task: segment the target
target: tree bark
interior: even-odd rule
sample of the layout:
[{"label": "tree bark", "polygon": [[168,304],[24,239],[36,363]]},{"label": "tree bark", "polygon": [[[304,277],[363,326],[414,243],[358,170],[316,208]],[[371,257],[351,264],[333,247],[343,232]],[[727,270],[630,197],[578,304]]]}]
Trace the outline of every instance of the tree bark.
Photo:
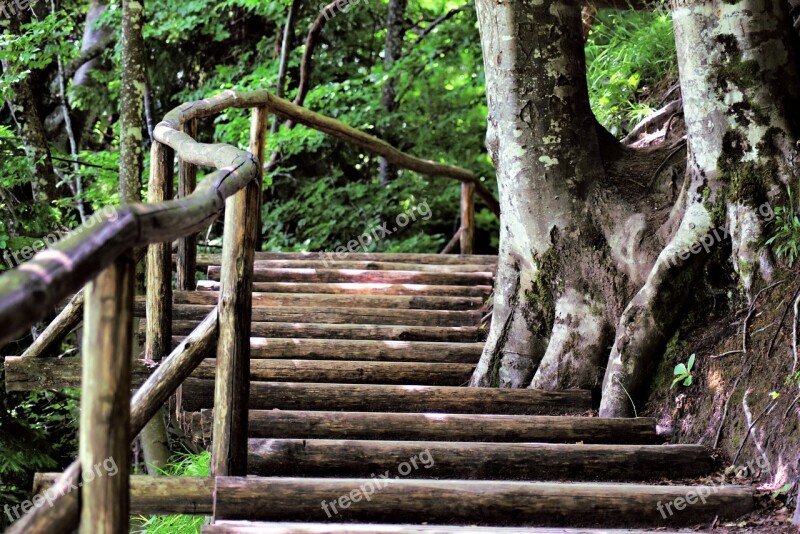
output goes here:
[{"label": "tree bark", "polygon": [[[146,86],[146,50],[142,32],[144,20],[144,7],[143,0],[123,0],[122,40],[122,83],[120,101],[120,202],[124,204],[140,202],[142,183],[144,134],[145,130],[144,113],[144,101]],[[158,415],[145,426],[140,436],[147,468],[149,474],[157,476],[166,465],[170,455],[168,438],[164,418]],[[157,162],[155,157],[152,165],[161,168],[168,164],[168,169],[162,170],[169,175],[169,198],[171,195],[173,158],[167,157],[165,162]],[[159,358],[166,354],[167,346],[161,354],[146,354],[151,358]],[[172,154],[171,149],[166,149],[167,153]],[[167,246],[162,244],[153,247],[162,247]],[[162,200],[172,200],[165,196]]]},{"label": "tree bark", "polygon": [[[720,3],[712,0],[674,0],[673,5],[681,83],[688,131],[689,158],[685,184],[676,195],[671,180],[659,179],[663,154],[671,149],[636,151],[624,147],[594,122],[588,103],[579,5],[564,0],[546,4],[533,0],[499,4],[483,0],[476,2],[486,71],[489,118],[487,144],[497,169],[503,219],[492,323],[486,347],[470,384],[559,389],[575,387],[599,389],[603,366],[601,416],[634,416],[646,396],[648,383],[666,343],[677,325],[693,284],[714,247],[731,234],[733,265],[744,293],[771,276],[774,261],[764,244],[764,227],[781,195],[791,183],[798,139],[797,98],[800,85],[787,4],[781,0],[744,0]],[[650,181],[631,194],[632,184],[650,167],[658,169]]]},{"label": "tree bark", "polygon": [[142,33],[144,18],[144,4],[138,0],[123,0],[122,40],[122,80],[120,102],[121,107],[120,118],[120,203],[132,203],[141,201],[141,185],[143,166],[144,98],[146,82],[146,50]]},{"label": "tree bark", "polygon": [[501,4],[483,0],[476,3],[484,53],[490,114],[486,143],[497,170],[501,209],[503,216],[492,325],[484,352],[472,381],[473,386],[527,387],[538,370],[533,386],[547,389],[593,385],[597,381],[606,325],[601,313],[601,285],[610,275],[599,267],[606,259],[605,245],[587,219],[587,206],[577,201],[604,178],[600,149],[589,104],[582,47],[581,8],[570,2],[541,3],[531,0]]},{"label": "tree bark", "polygon": [[690,155],[688,169],[689,185],[679,229],[660,255],[647,280],[621,316],[604,381],[600,416],[630,415],[646,393],[648,379],[657,362],[649,355],[661,351],[682,312],[681,305],[710,248],[719,234],[717,227],[725,227],[732,240],[732,261],[743,290],[748,294],[759,277],[769,281],[774,261],[764,244],[764,226],[778,197],[791,183],[798,136],[797,112],[798,70],[793,51],[788,5],[781,0],[745,0],[720,5],[710,0],[675,0],[672,5]]},{"label": "tree bark", "polygon": [[[390,116],[398,110],[398,103],[396,99],[397,87],[397,78],[390,73],[394,63],[402,56],[406,26],[404,20],[408,0],[389,0],[386,28],[386,42],[384,52],[384,70],[387,74],[382,90],[382,104],[385,114]],[[382,158],[380,162],[380,175],[381,183],[385,185],[397,178],[398,168]],[[382,138],[391,144],[396,145],[396,138],[390,127],[383,129]]]},{"label": "tree bark", "polygon": [[[58,181],[53,165],[47,137],[43,124],[38,112],[37,103],[28,76],[22,76],[18,82],[12,85],[13,97],[7,100],[18,133],[25,147],[30,167],[32,194],[35,200],[40,203],[46,205],[57,199],[56,185]],[[9,17],[9,27],[12,33],[16,34],[20,33],[19,21],[14,17]],[[13,75],[14,67],[8,60],[2,60],[2,66],[3,72]]]}]

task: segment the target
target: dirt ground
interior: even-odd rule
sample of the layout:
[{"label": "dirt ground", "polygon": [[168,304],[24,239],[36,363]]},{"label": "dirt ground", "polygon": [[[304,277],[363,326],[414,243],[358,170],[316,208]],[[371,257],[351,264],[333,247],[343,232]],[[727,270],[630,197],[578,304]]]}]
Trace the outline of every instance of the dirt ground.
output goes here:
[{"label": "dirt ground", "polygon": [[[734,274],[712,265],[706,278],[713,281],[696,291],[695,301],[684,319],[679,332],[670,342],[656,372],[647,405],[640,415],[656,417],[659,429],[671,443],[697,443],[713,449],[719,465],[717,473],[707,479],[678,482],[752,484],[757,490],[756,512],[736,521],[697,526],[696,531],[733,532],[799,532],[789,522],[797,506],[798,460],[800,456],[800,389],[798,382],[800,367],[794,347],[795,302],[800,294],[800,271],[778,272],[773,280],[752,293],[757,296],[751,304],[736,290]],[[675,364],[687,363],[691,354],[697,355],[690,387],[680,383],[671,388]]]}]

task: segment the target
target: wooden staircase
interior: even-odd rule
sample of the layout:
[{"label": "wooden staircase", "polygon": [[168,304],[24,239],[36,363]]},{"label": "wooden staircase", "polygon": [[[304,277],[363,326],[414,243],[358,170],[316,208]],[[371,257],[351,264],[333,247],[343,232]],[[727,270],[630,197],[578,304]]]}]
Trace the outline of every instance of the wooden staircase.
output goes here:
[{"label": "wooden staircase", "polygon": [[[493,286],[496,257],[395,254],[351,254],[333,263],[316,254],[257,254],[253,299],[247,465],[249,477],[131,477],[131,514],[186,514],[213,515],[214,523],[203,528],[206,533],[519,532],[645,532],[604,528],[651,528],[650,532],[735,518],[753,510],[753,489],[747,486],[697,486],[673,484],[711,474],[715,467],[708,450],[698,445],[662,445],[653,419],[601,419],[593,416],[590,391],[549,391],[466,387],[483,348],[485,303]],[[21,358],[6,358],[6,382],[10,391],[79,385],[80,358]],[[200,264],[207,267],[212,279],[199,282],[197,291],[174,292],[172,345],[178,346],[216,305],[219,256],[200,256]],[[211,427],[216,360],[207,357],[183,383],[177,395],[179,416],[201,432]],[[152,372],[140,361],[132,374],[137,385]],[[38,492],[54,483],[58,474],[37,475]],[[146,315],[143,299],[133,307],[139,317]]]},{"label": "wooden staircase", "polygon": [[[629,527],[664,528],[711,523],[716,518],[729,520],[752,510],[754,493],[749,486],[699,487],[665,484],[666,480],[690,479],[710,474],[714,466],[708,451],[699,445],[661,445],[652,418],[608,420],[591,417],[592,400],[589,391],[549,391],[465,388],[482,349],[481,309],[493,283],[496,257],[407,254],[352,254],[333,262],[317,254],[257,254],[254,283],[248,466],[249,477],[218,477],[214,482],[212,507],[215,522],[203,529],[208,533],[280,532],[583,532],[564,527]],[[208,266],[210,280],[199,282],[198,292],[175,292],[175,343],[192,330],[217,301],[219,257],[201,256],[200,263]],[[179,405],[183,413],[208,412],[213,406],[214,360],[206,360],[182,386]]]}]

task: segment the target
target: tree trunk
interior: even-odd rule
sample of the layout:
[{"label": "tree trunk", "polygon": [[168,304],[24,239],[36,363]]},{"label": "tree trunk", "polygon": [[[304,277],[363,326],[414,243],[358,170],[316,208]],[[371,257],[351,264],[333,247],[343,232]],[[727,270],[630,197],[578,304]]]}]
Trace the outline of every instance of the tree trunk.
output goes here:
[{"label": "tree trunk", "polygon": [[[121,204],[140,202],[142,183],[144,134],[145,130],[144,113],[144,100],[146,84],[146,50],[142,33],[144,18],[144,4],[140,1],[123,0],[122,42],[122,82],[120,102],[120,175],[119,180],[120,200]],[[147,423],[140,436],[148,473],[152,475],[160,474],[168,462],[169,456],[168,438],[164,418],[157,415]],[[139,287],[136,294],[141,294],[143,288]],[[138,357],[138,348],[132,357]]]},{"label": "tree trunk", "polygon": [[682,310],[675,304],[683,300],[701,263],[722,227],[731,235],[733,266],[747,295],[759,277],[769,281],[774,261],[764,244],[764,225],[770,218],[778,196],[791,184],[798,137],[797,112],[798,69],[793,52],[788,5],[781,0],[747,0],[719,5],[711,0],[691,1],[680,0],[673,3],[673,14],[690,154],[688,168],[689,189],[679,230],[660,256],[648,279],[622,317],[604,381],[601,415],[631,415],[631,403],[643,399],[649,376],[656,362],[644,355],[662,348]]},{"label": "tree trunk", "polygon": [[[386,41],[384,53],[384,70],[388,73],[402,54],[406,27],[404,20],[408,0],[389,0],[386,28]],[[388,74],[382,89],[382,104],[385,114],[389,116],[397,111],[399,105],[396,100],[397,80],[395,76]],[[398,168],[382,158],[380,162],[380,175],[381,183],[385,185],[397,178]],[[382,135],[383,139],[396,146],[396,139],[390,127],[383,129]]]},{"label": "tree trunk", "polygon": [[121,107],[120,120],[120,199],[123,204],[141,201],[142,174],[143,170],[144,95],[146,83],[146,50],[142,33],[142,28],[144,21],[144,8],[142,2],[133,0],[123,0],[122,40],[122,80],[120,102]]},{"label": "tree trunk", "polygon": [[543,3],[530,0],[502,4],[481,0],[477,4],[486,72],[490,117],[486,143],[497,170],[502,219],[493,321],[486,348],[472,381],[472,385],[511,387],[533,386],[548,389],[596,385],[608,324],[602,313],[602,285],[611,275],[602,265],[607,259],[607,247],[587,217],[587,206],[578,201],[605,179],[586,83],[580,7],[569,2]]},{"label": "tree trunk", "polygon": [[[22,76],[18,82],[12,85],[13,95],[7,102],[9,107],[19,135],[24,144],[30,166],[32,192],[35,200],[45,205],[57,199],[56,185],[58,181],[54,170],[47,138],[42,121],[38,113],[37,104],[31,85],[29,76]],[[2,70],[10,76],[16,75],[14,66],[7,60],[2,60]],[[19,21],[14,17],[9,17],[9,27],[12,33],[19,34],[20,30]]]},{"label": "tree trunk", "polygon": [[[795,104],[800,89],[788,5],[781,0],[744,0],[720,3],[713,0],[674,0],[674,20],[688,136],[689,158],[684,186],[676,193],[665,173],[653,176],[669,148],[637,152],[623,147],[594,122],[588,105],[579,6],[564,0],[549,3],[527,0],[501,4],[480,0],[477,4],[485,64],[490,115],[487,143],[497,169],[502,214],[500,253],[492,326],[484,353],[471,381],[472,385],[560,389],[573,387],[598,388],[601,370],[605,367],[600,414],[609,417],[635,415],[647,393],[648,381],[669,338],[685,311],[682,307],[713,248],[731,234],[733,263],[745,293],[771,276],[774,261],[764,243],[764,226],[792,178],[798,137]],[[640,182],[641,175],[653,177],[647,185]]]}]

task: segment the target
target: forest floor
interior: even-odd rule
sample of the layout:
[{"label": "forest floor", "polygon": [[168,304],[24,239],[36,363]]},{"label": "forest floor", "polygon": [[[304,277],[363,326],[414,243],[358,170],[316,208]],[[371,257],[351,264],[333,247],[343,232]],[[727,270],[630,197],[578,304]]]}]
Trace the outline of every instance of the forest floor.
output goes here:
[{"label": "forest floor", "polygon": [[[723,272],[709,278],[723,281],[718,287],[707,287],[699,292],[692,313],[685,318],[679,332],[671,341],[657,370],[644,416],[656,417],[661,432],[668,436],[671,443],[699,443],[714,449],[719,462],[719,471],[713,476],[693,482],[713,484],[752,484],[757,490],[756,512],[734,524],[714,525],[714,532],[797,532],[789,521],[797,505],[797,480],[800,455],[800,394],[796,372],[799,367],[793,341],[795,320],[794,303],[800,293],[800,272],[776,273],[772,284],[765,284],[752,305],[740,297],[731,274]],[[692,385],[671,387],[674,365],[687,362],[691,354],[696,354]],[[742,351],[746,331],[746,353]]]}]

